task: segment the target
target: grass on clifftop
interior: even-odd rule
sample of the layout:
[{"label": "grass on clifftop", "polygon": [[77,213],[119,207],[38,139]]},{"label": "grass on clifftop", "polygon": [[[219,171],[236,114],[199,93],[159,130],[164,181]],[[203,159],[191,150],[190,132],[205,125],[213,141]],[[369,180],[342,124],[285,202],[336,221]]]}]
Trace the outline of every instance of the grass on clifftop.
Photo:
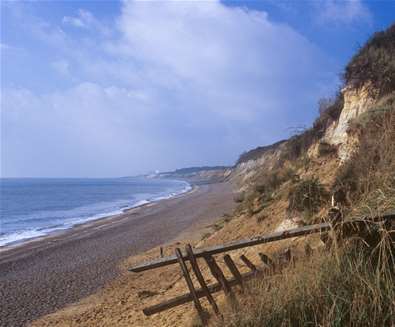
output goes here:
[{"label": "grass on clifftop", "polygon": [[352,83],[354,87],[358,88],[365,84],[368,80],[371,83],[374,89],[379,91],[378,96],[381,96],[395,90],[395,23],[387,29],[387,30],[375,33],[363,48],[355,55],[347,66],[345,71],[344,78],[346,83]]}]

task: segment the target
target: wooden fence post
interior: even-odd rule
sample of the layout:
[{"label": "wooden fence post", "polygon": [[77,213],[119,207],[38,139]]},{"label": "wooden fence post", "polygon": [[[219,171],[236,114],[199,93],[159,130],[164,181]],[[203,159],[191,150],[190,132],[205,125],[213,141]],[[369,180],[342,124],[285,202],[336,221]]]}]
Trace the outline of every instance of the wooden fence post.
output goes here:
[{"label": "wooden fence post", "polygon": [[243,255],[241,255],[240,258],[250,269],[251,270],[255,272],[256,270],[257,272],[257,267],[246,257]]},{"label": "wooden fence post", "polygon": [[224,256],[224,260],[227,266],[234,277],[239,283],[242,289],[243,290],[244,290],[244,286],[243,282],[242,277],[237,267],[231,258],[228,254]]},{"label": "wooden fence post", "polygon": [[[328,222],[307,226],[300,227],[284,231],[277,232],[248,239],[235,241],[229,243],[196,250],[193,255],[197,258],[203,257],[209,255],[213,255],[225,252],[266,243],[269,243],[281,240],[318,233],[321,233],[321,237],[322,237],[332,230],[332,225]],[[140,272],[177,263],[178,261],[175,255],[140,263],[128,269],[130,272]],[[395,221],[395,211],[379,216],[369,217],[369,221],[373,223],[385,220],[391,223],[391,221]],[[343,225],[350,225],[357,223],[366,222],[367,217],[361,217],[342,222]],[[327,240],[323,239],[324,243]]]},{"label": "wooden fence post", "polygon": [[220,313],[217,305],[209,290],[200,270],[199,265],[198,267],[197,261],[193,253],[193,250],[190,244],[187,244],[185,248],[193,270],[198,280],[205,295],[207,299],[211,305],[216,315],[220,315]]},{"label": "wooden fence post", "polygon": [[193,299],[194,304],[202,323],[205,327],[207,325],[207,321],[205,315],[205,314],[201,305],[198,297],[196,294],[193,283],[191,279],[187,268],[181,252],[179,248],[175,248],[175,253],[177,257],[179,263],[184,277],[186,281],[188,287]]},{"label": "wooden fence post", "polygon": [[230,295],[232,291],[230,286],[223,273],[213,257],[210,255],[206,255],[208,256],[204,256],[204,258],[212,274],[217,280],[222,287],[226,295]]}]

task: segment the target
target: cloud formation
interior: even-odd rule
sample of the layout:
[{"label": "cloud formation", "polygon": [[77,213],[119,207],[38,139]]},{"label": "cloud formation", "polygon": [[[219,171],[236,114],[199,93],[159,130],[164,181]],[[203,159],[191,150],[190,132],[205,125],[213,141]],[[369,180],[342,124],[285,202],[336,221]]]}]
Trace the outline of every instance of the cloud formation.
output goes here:
[{"label": "cloud formation", "polygon": [[320,8],[320,12],[319,19],[322,22],[332,22],[344,24],[348,24],[353,23],[357,21],[362,22],[368,22],[372,20],[371,14],[368,8],[363,4],[361,0],[350,0],[346,1],[338,0],[329,0],[325,1],[319,2],[317,4]]},{"label": "cloud formation", "polygon": [[97,24],[97,22],[92,13],[88,11],[81,9],[80,9],[75,17],[71,16],[64,16],[62,20],[63,24],[68,24],[75,27],[80,28],[88,28],[93,25]]},{"label": "cloud formation", "polygon": [[[156,169],[164,170],[193,165],[220,164],[232,164],[241,152],[251,147],[272,142],[287,135],[287,127],[309,123],[315,115],[315,104],[319,96],[326,94],[335,82],[330,60],[305,38],[287,25],[270,22],[267,13],[232,7],[215,2],[125,2],[113,26],[107,26],[85,11],[80,9],[77,16],[63,19],[64,28],[36,24],[34,38],[39,38],[54,56],[52,67],[69,82],[69,86],[43,92],[23,87],[8,87],[3,90],[2,123],[3,176],[116,176],[134,174]],[[82,33],[76,36],[67,30],[69,25],[111,31],[88,38]]]}]

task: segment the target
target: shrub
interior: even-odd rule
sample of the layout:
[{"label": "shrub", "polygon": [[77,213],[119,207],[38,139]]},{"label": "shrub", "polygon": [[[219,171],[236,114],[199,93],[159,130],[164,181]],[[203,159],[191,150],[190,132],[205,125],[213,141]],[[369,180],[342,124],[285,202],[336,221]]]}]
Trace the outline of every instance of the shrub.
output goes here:
[{"label": "shrub", "polygon": [[261,223],[262,222],[266,219],[267,219],[268,216],[266,214],[260,213],[262,214],[259,214],[256,218],[257,223]]},{"label": "shrub", "polygon": [[346,205],[350,205],[352,202],[351,195],[354,196],[358,189],[358,173],[354,166],[354,163],[350,161],[345,164],[338,169],[336,176],[335,182],[332,188],[333,193],[335,202],[339,204]]},{"label": "shrub", "polygon": [[296,160],[306,153],[309,147],[324,136],[326,130],[332,122],[338,119],[342,110],[344,103],[343,93],[339,92],[334,98],[321,99],[319,103],[319,109],[320,115],[315,121],[312,127],[304,130],[291,137],[285,144],[285,148],[281,156],[280,161],[290,160],[291,161]]},{"label": "shrub", "polygon": [[344,105],[344,98],[343,94],[339,91],[335,97],[336,98],[331,98],[321,99],[319,102],[319,117],[315,121],[313,125],[313,129],[315,130],[316,134],[322,137],[326,130],[332,122],[338,119],[341,113],[342,109]]},{"label": "shrub", "polygon": [[326,156],[330,155],[337,154],[337,148],[336,146],[323,141],[319,143],[318,148],[318,155],[321,156]]},{"label": "shrub", "polygon": [[289,204],[287,209],[290,211],[304,212],[302,213],[311,214],[316,213],[321,207],[329,198],[329,194],[324,187],[317,178],[312,178],[303,180],[296,184],[290,191],[288,197]]},{"label": "shrub", "polygon": [[261,193],[265,193],[265,192],[267,188],[268,187],[264,184],[259,184],[255,186],[255,191],[261,194]]},{"label": "shrub", "polygon": [[254,281],[249,286],[246,292],[247,296],[236,309],[229,306],[224,315],[224,321],[219,322],[217,326],[351,326],[393,326],[395,319],[395,307],[393,302],[395,297],[394,262],[394,253],[388,235],[383,235],[379,246],[374,252],[362,241],[356,241],[347,244],[340,248],[296,261],[296,266],[285,270],[281,275]]},{"label": "shrub", "polygon": [[267,186],[269,190],[274,191],[284,182],[287,180],[287,177],[282,176],[280,175],[281,173],[280,171],[276,171],[274,172],[268,176],[267,181]]},{"label": "shrub", "polygon": [[311,145],[318,137],[314,133],[314,129],[310,128],[299,134],[293,136],[287,141],[284,152],[283,150],[281,161],[286,160],[292,161],[298,159]]},{"label": "shrub", "polygon": [[375,90],[378,90],[380,96],[392,91],[395,89],[395,23],[386,30],[376,33],[372,36],[365,46],[361,48],[357,54],[352,59],[345,69],[344,78],[346,83],[352,83],[354,87],[360,87],[367,82],[371,82]]},{"label": "shrub", "polygon": [[253,214],[258,212],[265,208],[274,198],[276,190],[278,190],[281,185],[290,180],[294,179],[296,175],[294,169],[287,167],[281,167],[273,170],[258,177],[258,182],[254,189],[255,191],[251,196],[252,201],[257,198],[260,205],[257,210],[251,210],[252,215]]}]

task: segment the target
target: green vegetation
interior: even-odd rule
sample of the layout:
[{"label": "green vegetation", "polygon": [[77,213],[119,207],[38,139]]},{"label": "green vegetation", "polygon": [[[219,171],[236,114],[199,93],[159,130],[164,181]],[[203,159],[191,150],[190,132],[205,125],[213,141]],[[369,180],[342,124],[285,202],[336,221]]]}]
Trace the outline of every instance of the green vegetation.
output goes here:
[{"label": "green vegetation", "polygon": [[392,326],[395,322],[395,307],[393,302],[395,297],[394,252],[387,233],[383,232],[380,236],[380,243],[374,248],[367,246],[363,240],[354,240],[330,251],[297,261],[295,267],[286,269],[282,274],[269,279],[258,280],[250,284],[247,295],[235,311],[228,307],[229,312],[225,316],[225,322],[217,325],[235,326],[363,326]]},{"label": "green vegetation", "polygon": [[323,134],[330,123],[338,119],[340,115],[342,109],[344,105],[344,98],[342,93],[338,92],[334,98],[324,98],[319,101],[319,116],[314,123],[314,128],[319,131]]},{"label": "green vegetation", "polygon": [[327,203],[329,198],[329,194],[325,188],[320,182],[317,178],[311,178],[302,180],[291,188],[288,197],[289,204],[288,209],[291,212],[295,211],[298,212],[303,213],[309,216],[319,211],[323,204]]},{"label": "green vegetation", "polygon": [[378,97],[395,90],[395,24],[386,30],[381,32],[375,33],[367,43],[352,59],[345,69],[344,78],[346,83],[349,83],[358,88],[365,84],[368,80],[371,82],[374,89],[379,91]]},{"label": "green vegetation", "polygon": [[[312,127],[304,130],[291,137],[285,144],[285,148],[282,152],[281,157],[279,161],[279,165],[283,164],[286,161],[294,161],[305,155],[307,150],[313,143],[318,141],[323,137],[326,130],[330,124],[339,118],[344,102],[343,94],[339,92],[334,98],[327,98],[319,100],[319,116],[315,121]],[[327,147],[326,150],[330,151],[326,153],[321,154],[325,155],[336,152],[336,149]]]},{"label": "green vegetation", "polygon": [[321,141],[318,146],[318,154],[320,157],[324,156],[335,155],[337,154],[337,146],[330,144],[324,141]]},{"label": "green vegetation", "polygon": [[238,212],[246,212],[248,216],[252,216],[260,212],[273,202],[278,196],[278,191],[282,185],[289,181],[293,182],[299,179],[293,168],[284,166],[268,172],[263,172],[256,178],[255,185],[252,191],[246,195],[245,193],[235,195],[234,197],[235,201],[239,203]]},{"label": "green vegetation", "polygon": [[263,213],[260,213],[256,218],[257,223],[261,223],[268,217],[267,214]]},{"label": "green vegetation", "polygon": [[296,176],[295,171],[291,168],[283,167],[272,171],[263,173],[258,177],[256,182],[255,191],[260,194],[264,194],[268,195],[276,191],[282,184]]}]

